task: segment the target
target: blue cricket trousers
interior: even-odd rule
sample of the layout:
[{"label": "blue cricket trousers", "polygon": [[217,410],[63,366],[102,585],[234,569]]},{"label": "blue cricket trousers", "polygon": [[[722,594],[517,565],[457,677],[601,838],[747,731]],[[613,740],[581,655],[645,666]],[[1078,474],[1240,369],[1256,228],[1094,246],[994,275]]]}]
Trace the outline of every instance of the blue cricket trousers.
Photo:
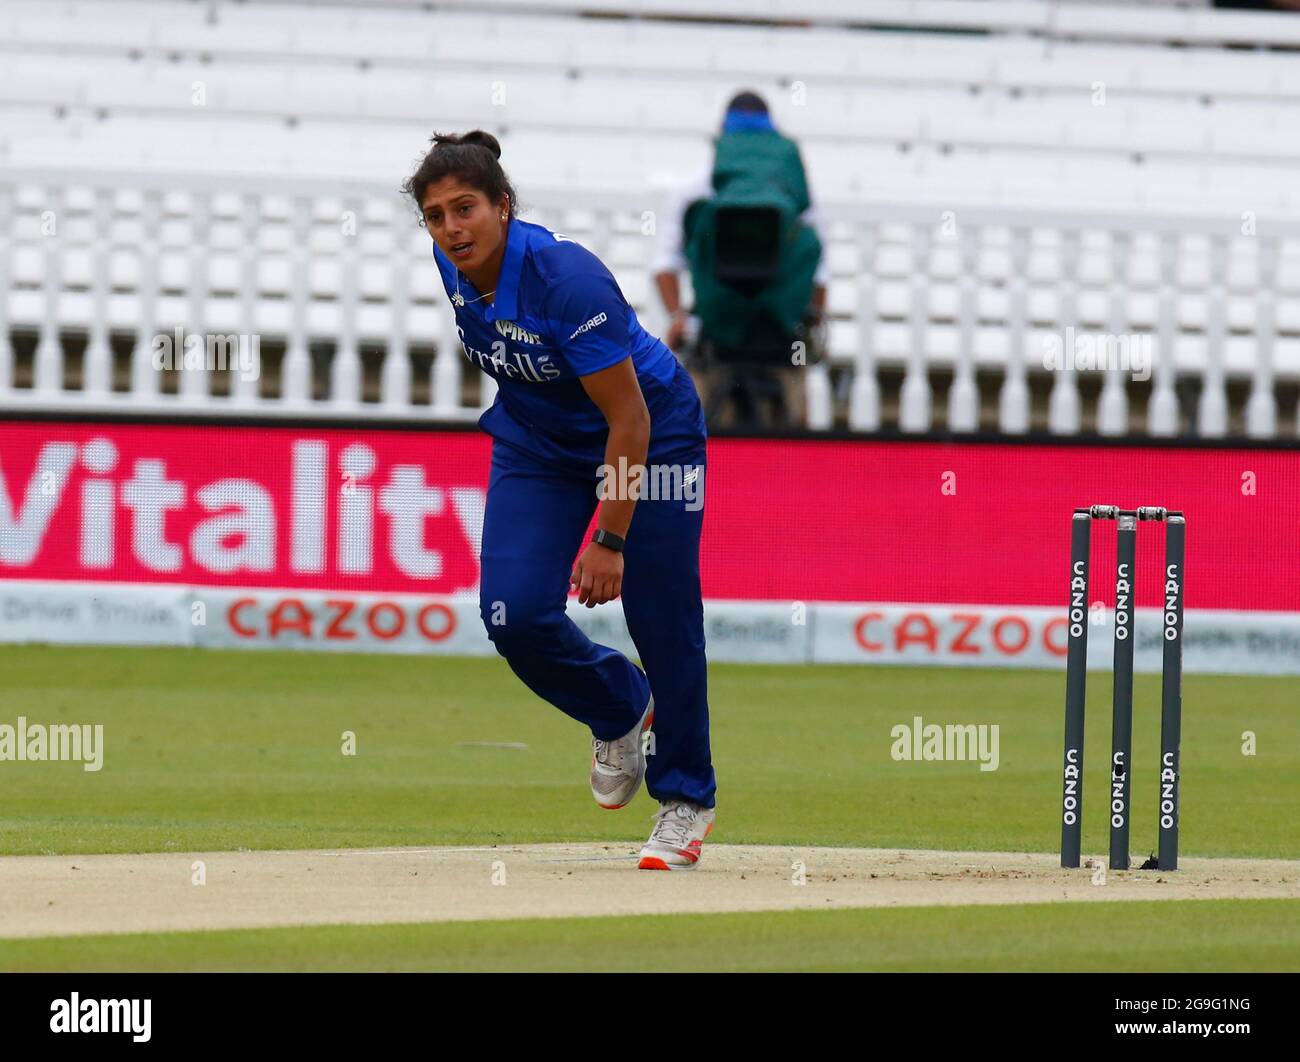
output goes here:
[{"label": "blue cricket trousers", "polygon": [[[494,440],[482,538],[480,610],[486,630],[499,654],[530,689],[605,740],[621,737],[637,726],[652,690],[655,702],[654,741],[645,779],[648,792],[657,800],[682,799],[710,808],[715,804],[715,782],[710,753],[705,646],[699,562],[703,491],[697,498],[639,499],[626,541],[621,599],[628,629],[640,657],[641,667],[613,648],[593,642],[565,613],[570,576],[597,503],[596,462],[546,461],[498,437]],[[704,470],[703,440],[685,456]]]}]

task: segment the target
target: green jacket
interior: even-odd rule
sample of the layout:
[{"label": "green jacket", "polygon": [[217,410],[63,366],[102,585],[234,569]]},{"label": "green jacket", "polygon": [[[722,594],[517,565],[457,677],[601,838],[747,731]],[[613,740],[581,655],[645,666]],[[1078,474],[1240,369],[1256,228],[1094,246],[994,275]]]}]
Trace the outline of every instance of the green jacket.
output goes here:
[{"label": "green jacket", "polygon": [[[805,172],[796,142],[776,132],[745,131],[723,134],[717,141],[712,181],[715,196],[690,205],[684,221],[685,254],[691,269],[695,297],[694,312],[701,320],[702,332],[722,345],[738,346],[752,340],[752,329],[765,312],[793,336],[811,301],[814,278],[822,247],[815,231],[799,219],[810,204]],[[743,293],[715,279],[716,241],[715,218],[720,206],[771,206],[779,212],[780,245],[778,278],[755,295]]]}]

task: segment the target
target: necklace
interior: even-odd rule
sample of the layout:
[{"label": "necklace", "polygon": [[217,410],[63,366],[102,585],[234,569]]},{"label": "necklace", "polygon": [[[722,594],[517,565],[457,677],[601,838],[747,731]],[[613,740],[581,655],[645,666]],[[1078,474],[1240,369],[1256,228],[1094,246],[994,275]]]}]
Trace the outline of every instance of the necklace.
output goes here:
[{"label": "necklace", "polygon": [[453,303],[458,307],[462,307],[470,303],[476,302],[495,294],[495,290],[484,294],[474,299],[467,300],[461,295],[459,282],[460,274],[457,270],[456,285],[456,290],[452,297]]}]

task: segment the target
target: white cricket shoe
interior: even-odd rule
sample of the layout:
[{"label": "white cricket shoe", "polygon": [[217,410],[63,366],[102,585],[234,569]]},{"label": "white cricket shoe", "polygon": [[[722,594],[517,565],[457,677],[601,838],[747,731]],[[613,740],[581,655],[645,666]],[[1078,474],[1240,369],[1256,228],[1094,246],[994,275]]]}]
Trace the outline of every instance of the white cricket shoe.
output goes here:
[{"label": "white cricket shoe", "polygon": [[652,695],[640,721],[627,735],[612,741],[593,739],[593,754],[590,779],[593,796],[600,807],[611,810],[624,807],[632,800],[644,777],[647,765],[643,734],[653,725],[654,703]]},{"label": "white cricket shoe", "polygon": [[714,826],[715,810],[681,800],[662,801],[650,838],[640,853],[639,869],[656,870],[681,870],[692,869],[698,864],[704,839],[708,836]]}]

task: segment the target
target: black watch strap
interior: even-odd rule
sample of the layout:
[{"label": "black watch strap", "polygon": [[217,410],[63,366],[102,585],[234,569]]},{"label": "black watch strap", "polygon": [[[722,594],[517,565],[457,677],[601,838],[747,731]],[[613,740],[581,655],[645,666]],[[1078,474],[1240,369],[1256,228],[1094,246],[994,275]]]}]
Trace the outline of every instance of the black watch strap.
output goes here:
[{"label": "black watch strap", "polygon": [[603,529],[597,529],[593,536],[592,541],[597,544],[604,546],[618,552],[622,552],[624,548],[625,542],[624,538]]}]

